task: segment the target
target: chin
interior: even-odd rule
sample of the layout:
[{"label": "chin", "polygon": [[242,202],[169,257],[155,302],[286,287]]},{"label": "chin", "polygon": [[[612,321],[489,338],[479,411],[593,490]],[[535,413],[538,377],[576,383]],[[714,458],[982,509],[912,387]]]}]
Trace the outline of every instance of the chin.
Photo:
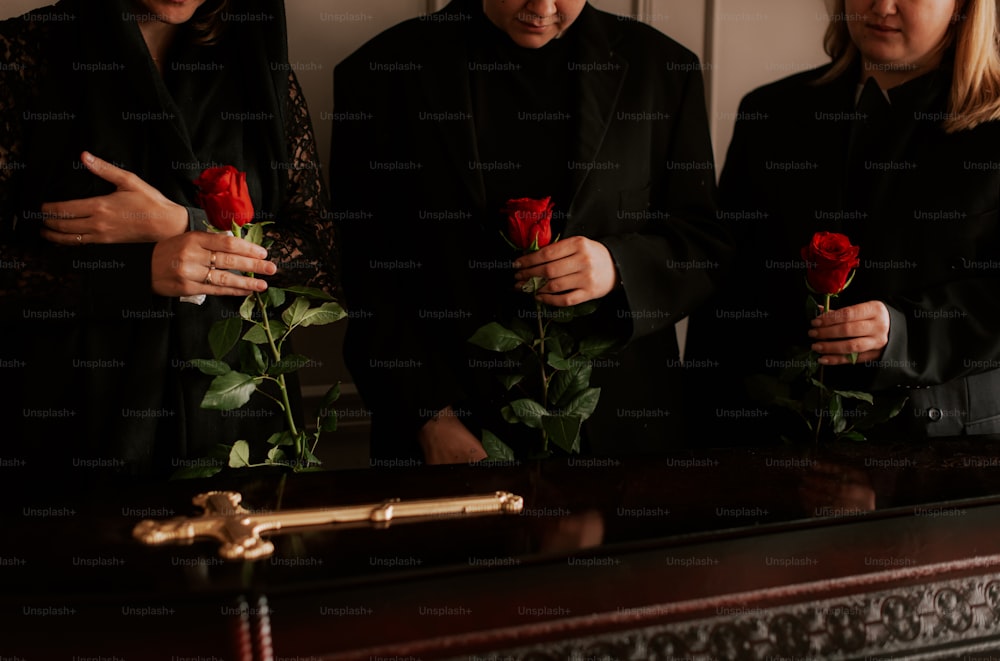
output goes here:
[{"label": "chin", "polygon": [[558,32],[550,34],[529,34],[521,32],[508,33],[512,40],[519,46],[523,48],[537,49],[543,47],[558,36]]}]

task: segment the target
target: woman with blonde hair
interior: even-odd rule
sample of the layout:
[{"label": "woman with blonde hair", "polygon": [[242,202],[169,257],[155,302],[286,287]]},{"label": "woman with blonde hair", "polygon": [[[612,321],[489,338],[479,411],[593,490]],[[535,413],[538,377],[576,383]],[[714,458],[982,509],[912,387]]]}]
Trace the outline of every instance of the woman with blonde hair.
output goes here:
[{"label": "woman with blonde hair", "polygon": [[[710,411],[702,407],[702,424],[754,417],[776,439],[794,423],[752,398],[740,385],[760,374],[776,375],[789,367],[789,348],[798,345],[818,353],[828,383],[846,389],[908,396],[907,406],[880,435],[900,439],[1000,433],[1000,235],[1000,57],[996,0],[835,0],[825,41],[832,63],[757,89],[744,99],[720,183],[730,223],[740,251],[723,292],[692,320],[689,356],[712,359],[717,368],[704,375],[723,390]],[[840,232],[861,249],[856,276],[827,312],[810,321],[802,313],[804,263],[799,250],[819,231]]]}]

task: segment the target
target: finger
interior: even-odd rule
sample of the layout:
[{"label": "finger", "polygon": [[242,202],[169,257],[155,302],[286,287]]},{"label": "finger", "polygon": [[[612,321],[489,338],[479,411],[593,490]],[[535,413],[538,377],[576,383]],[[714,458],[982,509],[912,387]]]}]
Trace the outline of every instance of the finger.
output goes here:
[{"label": "finger", "polygon": [[57,232],[45,229],[43,229],[39,232],[43,239],[55,244],[69,246],[76,246],[101,242],[94,239],[98,236],[81,232]]},{"label": "finger", "polygon": [[514,263],[514,269],[525,269],[556,260],[565,258],[579,251],[580,247],[579,239],[583,237],[571,237],[571,238],[553,243],[538,251],[521,256]]},{"label": "finger", "polygon": [[205,250],[220,253],[225,253],[259,259],[266,259],[268,252],[262,247],[242,239],[220,233],[208,232],[192,232],[188,234],[193,236],[198,245]]},{"label": "finger", "polygon": [[879,303],[875,301],[873,301],[825,312],[811,321],[812,327],[821,327],[835,325],[868,318],[873,318],[877,316],[880,310]]},{"label": "finger", "polygon": [[860,353],[881,348],[880,344],[876,338],[869,336],[862,336],[860,337],[852,337],[834,341],[814,343],[810,348],[818,354],[841,354]]},{"label": "finger", "polygon": [[535,298],[540,302],[555,307],[567,307],[577,305],[592,300],[593,297],[587,294],[584,290],[577,289],[558,294],[537,294]]},{"label": "finger", "polygon": [[515,279],[516,283],[521,283],[533,277],[541,277],[551,281],[580,273],[583,269],[583,261],[579,259],[577,252],[570,255],[532,268],[523,269],[515,273]]},{"label": "finger", "polygon": [[[271,262],[265,260],[228,253],[216,251],[212,251],[215,255],[215,260],[214,265],[217,269],[225,271],[230,270],[259,274],[260,275],[274,275],[277,271],[276,266]],[[209,256],[206,263],[211,264],[211,257]]]},{"label": "finger", "polygon": [[808,337],[816,339],[832,339],[852,337],[873,336],[878,335],[879,327],[875,320],[869,319],[865,319],[857,321],[814,329],[808,330]]},{"label": "finger", "polygon": [[49,202],[42,204],[41,209],[43,216],[43,222],[46,226],[53,227],[53,223],[57,221],[71,221],[91,217],[93,213],[95,205],[92,198],[87,198],[83,199],[57,202]]},{"label": "finger", "polygon": [[879,360],[882,354],[881,349],[875,349],[858,352],[857,360],[852,364],[848,354],[853,352],[837,353],[832,353],[821,356],[818,361],[821,365],[828,366],[851,365],[864,363]]},{"label": "finger", "polygon": [[101,159],[87,151],[84,151],[81,156],[81,160],[89,171],[120,189],[133,190],[137,188],[143,182],[136,175]]},{"label": "finger", "polygon": [[[208,284],[214,289],[207,293],[230,295],[222,292],[233,292],[244,295],[254,292],[260,292],[267,289],[267,285],[266,281],[260,279],[252,278],[226,271],[221,271],[214,268],[208,275],[203,283]],[[210,284],[208,281],[210,275]]]}]

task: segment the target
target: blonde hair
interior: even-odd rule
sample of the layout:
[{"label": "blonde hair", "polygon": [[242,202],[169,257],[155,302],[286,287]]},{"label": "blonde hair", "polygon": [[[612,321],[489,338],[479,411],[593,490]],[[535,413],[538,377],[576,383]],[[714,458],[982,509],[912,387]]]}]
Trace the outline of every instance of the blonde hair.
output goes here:
[{"label": "blonde hair", "polygon": [[[948,106],[948,117],[943,123],[944,129],[950,133],[973,128],[985,122],[1000,119],[1000,26],[998,19],[998,0],[957,0],[958,9],[965,11],[959,14],[941,48],[946,49],[954,46],[954,67]],[[850,36],[845,8],[845,0],[827,0],[832,17],[824,38],[824,48],[832,60],[832,66],[816,83],[830,82],[847,72],[858,58],[858,50]]]}]

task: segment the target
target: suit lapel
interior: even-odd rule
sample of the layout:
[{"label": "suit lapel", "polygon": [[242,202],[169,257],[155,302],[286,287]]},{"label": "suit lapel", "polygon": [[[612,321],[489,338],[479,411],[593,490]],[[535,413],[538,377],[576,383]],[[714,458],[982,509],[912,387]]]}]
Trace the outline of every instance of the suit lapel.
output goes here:
[{"label": "suit lapel", "polygon": [[619,34],[612,34],[597,12],[588,3],[572,28],[579,34],[579,69],[576,73],[579,99],[578,136],[571,186],[572,195],[569,210],[568,230],[584,201],[582,195],[586,182],[608,134],[628,70],[628,62],[612,50]]}]

